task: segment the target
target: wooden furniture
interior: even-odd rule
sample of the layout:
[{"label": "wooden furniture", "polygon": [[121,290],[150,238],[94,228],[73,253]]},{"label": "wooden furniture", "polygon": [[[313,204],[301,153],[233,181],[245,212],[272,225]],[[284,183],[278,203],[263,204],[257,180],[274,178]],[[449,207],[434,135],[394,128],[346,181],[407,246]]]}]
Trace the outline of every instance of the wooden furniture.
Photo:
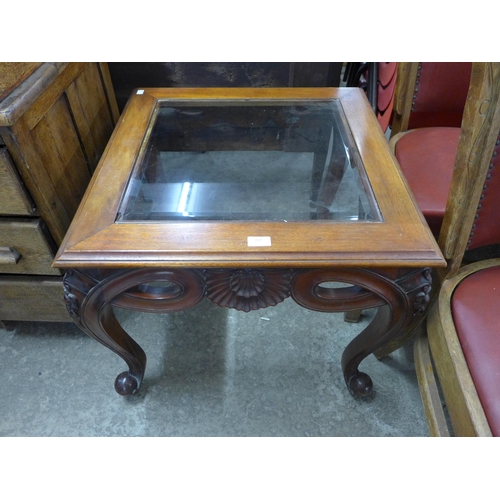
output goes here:
[{"label": "wooden furniture", "polygon": [[186,62],[110,62],[108,64],[120,112],[124,108],[134,88],[155,87],[179,87],[183,88],[206,87],[339,87],[343,63],[341,62],[218,62],[192,63]]},{"label": "wooden furniture", "polygon": [[492,247],[500,245],[500,218],[498,214],[498,198],[500,194],[500,63],[474,63],[450,192],[439,241],[449,266],[439,274],[441,286],[437,300],[430,309],[427,322],[427,336],[421,335],[415,345],[415,360],[421,392],[431,436],[448,436],[449,432],[435,379],[433,365],[437,374],[455,436],[483,436],[500,435],[499,345],[498,310],[500,303],[500,259],[489,259],[467,264],[467,259],[482,249],[487,256]]},{"label": "wooden furniture", "polygon": [[344,78],[348,87],[358,86],[364,89],[375,113],[382,129],[385,132],[391,123],[397,77],[397,62],[366,62],[364,63],[347,63]]},{"label": "wooden furniture", "polygon": [[431,127],[460,127],[470,80],[472,63],[464,63],[426,62],[422,63],[412,62],[400,62],[398,64],[393,119],[391,124],[392,136],[412,129]]},{"label": "wooden furniture", "polygon": [[[363,91],[357,88],[211,89],[152,89],[139,89],[129,101],[68,232],[56,256],[54,267],[67,269],[64,283],[69,312],[77,325],[124,359],[130,369],[116,377],[115,388],[119,394],[128,395],[138,391],[145,372],[146,354],[120,326],[113,315],[113,306],[153,312],[177,311],[193,306],[205,297],[219,305],[245,311],[272,306],[291,296],[300,306],[328,313],[379,307],[375,320],[346,349],[341,360],[345,381],[351,393],[363,396],[372,392],[371,378],[357,369],[362,360],[371,353],[386,353],[400,346],[406,332],[419,320],[429,300],[431,268],[445,264],[432,236],[412,198]],[[335,289],[335,281],[350,285]]]},{"label": "wooden furniture", "polygon": [[391,145],[420,208],[434,234],[437,238],[443,220],[459,138],[461,121],[470,80],[471,63],[399,63],[391,136]]},{"label": "wooden furniture", "polygon": [[106,63],[0,63],[0,320],[68,321],[67,314],[61,290],[63,273],[51,266],[54,255],[65,234],[118,118],[118,112]]}]

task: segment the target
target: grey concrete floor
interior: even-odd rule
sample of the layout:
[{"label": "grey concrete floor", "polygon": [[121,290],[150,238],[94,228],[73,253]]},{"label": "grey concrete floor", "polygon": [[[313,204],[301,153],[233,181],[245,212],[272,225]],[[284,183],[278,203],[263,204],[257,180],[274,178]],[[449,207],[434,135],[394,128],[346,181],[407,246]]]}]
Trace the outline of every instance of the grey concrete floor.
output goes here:
[{"label": "grey concrete floor", "polygon": [[129,397],[118,396],[113,387],[115,376],[127,368],[120,358],[69,323],[6,322],[0,330],[0,408],[0,436],[370,436],[427,436],[428,432],[414,368],[411,343],[381,361],[370,355],[359,367],[373,378],[374,394],[368,399],[352,398],[344,384],[340,363],[343,348],[371,321],[374,312],[366,311],[357,325],[344,322],[343,315],[319,313],[300,308],[289,298],[279,306],[248,313],[220,308],[206,300],[189,311],[160,315],[118,310],[117,314],[123,326],[144,349],[148,357],[145,380],[139,393]]}]

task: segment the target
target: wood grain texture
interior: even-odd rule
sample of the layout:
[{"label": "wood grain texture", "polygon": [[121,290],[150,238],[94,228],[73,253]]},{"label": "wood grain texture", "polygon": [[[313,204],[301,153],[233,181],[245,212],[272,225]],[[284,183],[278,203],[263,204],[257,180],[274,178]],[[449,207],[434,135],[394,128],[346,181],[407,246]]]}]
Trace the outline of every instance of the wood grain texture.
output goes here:
[{"label": "wood grain texture", "polygon": [[[114,96],[107,93],[99,76],[97,63],[66,63],[56,66],[50,65],[39,68],[38,72],[44,71],[43,77],[35,74],[23,83],[23,92],[10,106],[9,119],[16,118],[8,127],[0,128],[1,136],[22,179],[37,207],[38,213],[45,221],[54,239],[58,244],[62,241],[90,179],[92,170],[103,151],[112,131],[113,123],[110,115],[108,102],[114,101]],[[38,86],[26,88],[33,78]]]},{"label": "wood grain texture", "polygon": [[66,93],[76,126],[83,144],[88,164],[92,172],[94,171],[114,128],[115,123],[110,113],[110,109],[106,97],[106,92],[99,73],[99,67],[94,64],[90,64],[82,71],[81,75],[68,86]]},{"label": "wood grain texture", "polygon": [[[441,286],[438,298],[430,311],[427,324],[427,333],[432,355],[455,435],[460,436],[491,436],[491,432],[466,362],[454,325],[450,302],[455,288],[463,279],[476,271],[500,264],[498,259],[480,262],[461,268],[466,247],[500,127],[500,63],[472,63],[471,83],[462,121],[462,128],[447,206],[439,241],[449,265],[437,273]],[[432,413],[440,402],[429,399],[422,394],[427,413]],[[424,370],[431,370],[430,358]],[[434,425],[429,421],[430,428]]]},{"label": "wood grain texture", "polygon": [[422,399],[425,413],[431,437],[449,437],[450,435],[443,408],[432,364],[430,349],[427,337],[424,331],[417,334],[414,344],[414,358],[417,378]]},{"label": "wood grain texture", "polygon": [[6,148],[0,147],[0,215],[31,215],[35,208],[30,196],[24,186],[10,157]]},{"label": "wood grain texture", "polygon": [[51,166],[48,170],[49,180],[54,187],[69,219],[71,219],[76,211],[79,203],[90,180],[91,174],[79,140],[78,133],[72,118],[71,112],[66,100],[61,96],[52,106],[32,131],[33,142],[38,156],[43,165]]},{"label": "wood grain texture", "polygon": [[398,64],[394,106],[393,111],[393,118],[391,124],[391,138],[401,132],[405,132],[408,128],[409,119],[412,106],[413,97],[418,70],[419,63],[413,62],[400,62]]},{"label": "wood grain texture", "polygon": [[[0,127],[7,127],[13,125],[39,98],[42,93],[51,85],[58,74],[58,68],[54,65],[50,63],[44,63],[20,85],[4,98],[0,105]],[[63,63],[64,67],[69,63]]]},{"label": "wood grain texture", "polygon": [[112,109],[117,107],[110,79],[101,73],[107,70],[106,63],[72,63],[62,62],[42,64],[0,102],[0,215],[32,215],[30,219],[4,217],[0,219],[0,284],[0,318],[11,320],[70,321],[63,298],[61,279],[52,280],[49,276],[60,276],[61,272],[51,266],[56,247],[62,240],[90,179],[91,173],[98,161],[112,132],[115,121],[112,117]]},{"label": "wood grain texture", "polygon": [[108,98],[109,108],[113,119],[113,123],[116,124],[118,121],[120,114],[111,77],[109,68],[108,63],[101,62],[99,65],[100,72],[103,84],[105,88]]},{"label": "wood grain texture", "polygon": [[48,169],[51,165],[45,165],[37,151],[33,135],[21,118],[13,126],[1,131],[8,150],[24,183],[37,206],[38,214],[43,218],[56,242],[60,241],[71,221],[66,211],[56,187],[52,183]]},{"label": "wood grain texture", "polygon": [[[400,266],[419,267],[445,265],[440,252],[420,212],[364,94],[360,89],[297,88],[277,89],[241,89],[183,89],[146,89],[144,94],[134,96],[123,113],[118,126],[98,167],[74,222],[56,259],[56,265],[63,267],[111,265],[124,267],[173,265],[178,266],[211,267],[226,265],[271,267],[276,266]],[[383,223],[328,223],[224,222],[128,224],[115,224],[116,213],[132,167],[158,99],[211,99],[215,100],[282,99],[340,99],[384,219]],[[271,236],[273,245],[265,250],[247,247],[247,236]]]},{"label": "wood grain texture", "polygon": [[26,111],[22,116],[30,130],[34,129],[38,123],[47,113],[58,100],[68,87],[82,72],[86,66],[86,63],[70,63],[62,70],[46,89]]},{"label": "wood grain texture", "polygon": [[500,63],[474,63],[472,68],[471,83],[463,118],[461,133],[450,190],[450,194],[439,239],[439,244],[449,262],[448,276],[452,275],[459,269],[465,251],[493,152],[500,128]]},{"label": "wood grain texture", "polygon": [[0,275],[0,319],[10,321],[43,321],[70,322],[71,320],[65,305],[62,281],[62,277],[45,277]]},{"label": "wood grain texture", "polygon": [[0,62],[0,101],[6,96],[11,93],[11,91],[17,87],[37,69],[42,65],[42,63],[32,62]]},{"label": "wood grain texture", "polygon": [[0,247],[7,247],[16,250],[21,256],[20,260],[14,264],[0,264],[0,273],[15,274],[43,274],[62,275],[59,270],[49,268],[54,254],[54,247],[49,243],[50,237],[41,219],[15,218],[4,217],[0,219]]}]

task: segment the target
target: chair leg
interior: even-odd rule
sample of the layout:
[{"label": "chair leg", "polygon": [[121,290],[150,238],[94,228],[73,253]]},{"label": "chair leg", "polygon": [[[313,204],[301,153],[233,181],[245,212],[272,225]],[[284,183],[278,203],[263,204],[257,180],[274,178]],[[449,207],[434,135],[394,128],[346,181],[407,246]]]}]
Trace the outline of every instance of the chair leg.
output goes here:
[{"label": "chair leg", "polygon": [[355,309],[357,310],[353,310],[344,312],[344,320],[345,322],[356,323],[358,322],[362,313],[362,309]]},{"label": "chair leg", "polygon": [[437,385],[433,367],[429,345],[426,333],[423,328],[416,337],[414,345],[414,357],[418,383],[424,408],[429,431],[432,437],[449,437],[450,435]]}]

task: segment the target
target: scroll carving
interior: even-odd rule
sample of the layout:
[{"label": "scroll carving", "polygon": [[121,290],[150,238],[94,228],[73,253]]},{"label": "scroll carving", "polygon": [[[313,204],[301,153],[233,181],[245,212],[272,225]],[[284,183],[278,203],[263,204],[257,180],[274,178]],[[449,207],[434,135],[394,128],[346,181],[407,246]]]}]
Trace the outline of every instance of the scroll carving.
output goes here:
[{"label": "scroll carving", "polygon": [[[168,312],[184,310],[195,305],[205,296],[217,305],[247,312],[276,305],[291,295],[300,306],[323,312],[338,312],[360,308],[379,308],[374,321],[348,345],[342,356],[342,368],[347,386],[353,394],[365,396],[371,393],[372,383],[368,375],[358,370],[359,363],[368,355],[395,345],[402,340],[400,333],[422,316],[430,299],[431,275],[429,270],[411,270],[397,278],[394,272],[362,269],[301,269],[265,268],[205,269],[201,270],[147,268],[124,270],[70,270],[64,277],[64,291],[69,314],[81,329],[121,357],[129,367],[115,378],[115,390],[122,395],[135,394],[140,388],[146,368],[146,355],[142,349],[123,329],[114,315],[113,307],[155,312]],[[353,286],[339,288],[326,286],[328,282],[349,283]]]},{"label": "scroll carving", "polygon": [[423,314],[427,308],[428,305],[431,299],[432,281],[432,275],[430,269],[426,269],[421,273],[419,282],[414,292],[414,297],[413,306],[416,314]]},{"label": "scroll carving", "polygon": [[74,293],[72,293],[72,288],[69,282],[69,278],[71,277],[73,273],[72,271],[68,271],[65,275],[63,279],[63,285],[64,297],[66,305],[66,308],[68,312],[73,319],[77,319],[79,312],[79,304],[78,299]]}]

